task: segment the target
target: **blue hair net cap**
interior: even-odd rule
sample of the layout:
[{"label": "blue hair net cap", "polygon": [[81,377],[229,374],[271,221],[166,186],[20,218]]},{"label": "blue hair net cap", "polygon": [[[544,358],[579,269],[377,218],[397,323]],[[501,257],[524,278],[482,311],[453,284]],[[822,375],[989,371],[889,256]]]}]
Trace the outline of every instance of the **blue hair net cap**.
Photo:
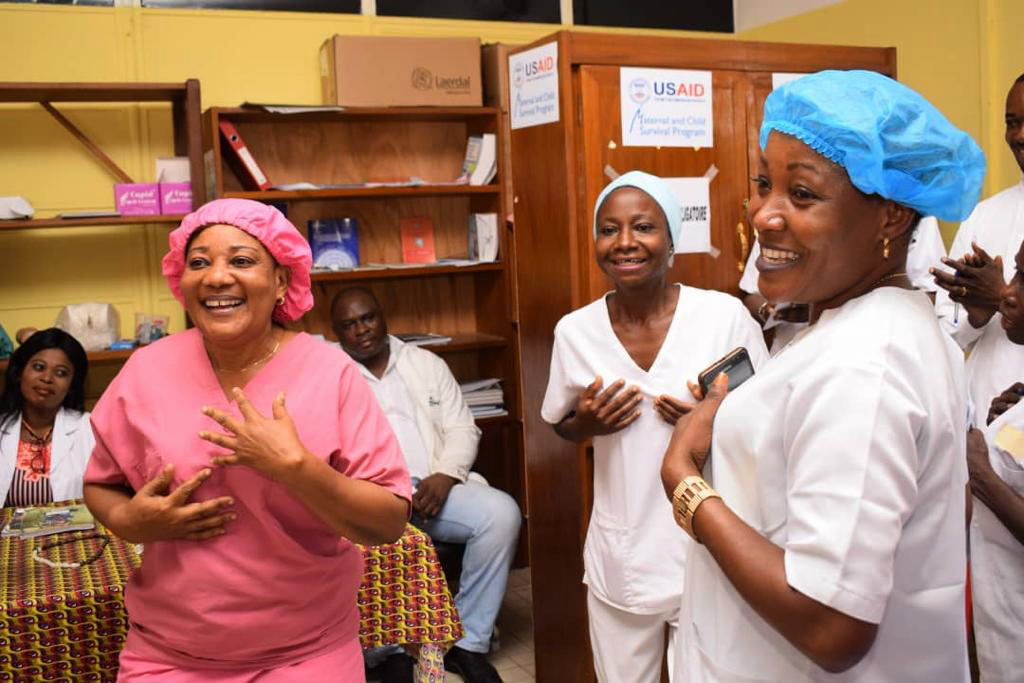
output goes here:
[{"label": "blue hair net cap", "polygon": [[629,171],[608,184],[602,191],[596,200],[593,217],[593,232],[595,241],[598,233],[597,214],[606,198],[614,191],[623,187],[633,187],[641,190],[650,196],[659,205],[666,217],[668,224],[669,233],[673,246],[680,243],[682,227],[682,213],[678,201],[668,184],[661,178],[642,171]]},{"label": "blue hair net cap", "polygon": [[978,199],[986,167],[984,155],[971,137],[951,124],[942,113],[915,91],[887,77],[872,71],[839,71],[831,70],[808,75],[786,83],[767,97],[759,144],[763,150],[772,130],[795,137],[829,160],[844,167],[853,185],[866,194],[876,194],[927,215],[948,221],[962,221],[969,215]]}]

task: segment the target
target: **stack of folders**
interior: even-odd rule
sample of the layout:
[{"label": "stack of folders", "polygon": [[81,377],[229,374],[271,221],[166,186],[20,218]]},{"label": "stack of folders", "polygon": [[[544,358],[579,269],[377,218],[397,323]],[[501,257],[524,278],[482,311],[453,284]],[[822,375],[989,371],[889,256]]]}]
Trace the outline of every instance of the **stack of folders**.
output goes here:
[{"label": "stack of folders", "polygon": [[504,407],[503,391],[501,387],[501,380],[496,378],[490,378],[460,384],[460,388],[474,418],[502,416],[508,414]]},{"label": "stack of folders", "polygon": [[396,334],[395,336],[405,343],[410,345],[419,346],[442,345],[451,343],[454,339],[450,336],[431,333],[407,333],[405,334]]}]

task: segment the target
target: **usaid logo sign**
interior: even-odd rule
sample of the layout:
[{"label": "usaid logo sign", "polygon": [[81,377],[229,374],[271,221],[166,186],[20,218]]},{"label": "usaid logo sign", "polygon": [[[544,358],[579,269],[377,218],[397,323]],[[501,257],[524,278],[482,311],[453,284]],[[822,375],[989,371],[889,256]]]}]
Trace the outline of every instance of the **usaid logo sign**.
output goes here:
[{"label": "usaid logo sign", "polygon": [[515,87],[522,87],[525,81],[525,65],[522,63],[517,63],[513,70],[512,80]]},{"label": "usaid logo sign", "polygon": [[637,104],[641,104],[647,101],[651,95],[651,87],[649,81],[644,78],[633,78],[628,85],[628,91],[630,99]]},{"label": "usaid logo sign", "polygon": [[702,98],[705,94],[705,87],[702,83],[696,82],[678,82],[655,81],[653,88],[655,96]]}]

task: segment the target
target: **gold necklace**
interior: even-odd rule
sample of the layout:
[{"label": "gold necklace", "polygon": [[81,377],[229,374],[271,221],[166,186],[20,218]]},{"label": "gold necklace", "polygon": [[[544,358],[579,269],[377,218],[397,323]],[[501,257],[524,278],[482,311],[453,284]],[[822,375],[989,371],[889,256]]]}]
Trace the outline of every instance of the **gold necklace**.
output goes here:
[{"label": "gold necklace", "polygon": [[908,274],[905,272],[899,272],[895,273],[891,273],[888,275],[884,276],[871,285],[869,289],[873,289],[883,283],[891,279],[894,279],[902,276],[906,276]]},{"label": "gold necklace", "polygon": [[232,369],[219,366],[215,363],[213,363],[214,367],[217,371],[238,374],[244,373],[258,365],[267,361],[272,358],[279,348],[280,344],[280,340],[277,340],[273,348],[264,356],[246,365],[239,369]]}]

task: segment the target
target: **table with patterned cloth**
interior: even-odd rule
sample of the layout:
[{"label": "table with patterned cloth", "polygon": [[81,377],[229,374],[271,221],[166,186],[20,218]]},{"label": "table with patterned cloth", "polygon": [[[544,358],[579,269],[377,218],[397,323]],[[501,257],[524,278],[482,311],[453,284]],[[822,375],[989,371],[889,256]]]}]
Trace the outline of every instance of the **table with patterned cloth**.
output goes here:
[{"label": "table with patterned cloth", "polygon": [[[123,589],[132,571],[142,563],[134,545],[112,536],[97,561],[80,568],[53,568],[32,559],[33,550],[53,540],[87,536],[93,532],[77,532],[24,540],[12,538],[0,538],[0,681],[111,681],[116,678],[119,653],[129,626],[123,600]],[[361,617],[359,637],[365,648],[399,643],[420,651],[417,681],[423,683],[443,681],[443,654],[462,634],[462,628],[431,542],[427,535],[410,525],[396,544],[363,548],[365,568],[357,599]],[[84,560],[101,547],[102,539],[89,538],[41,552],[49,560],[69,563]],[[5,526],[14,509],[0,509],[0,527]]]}]

